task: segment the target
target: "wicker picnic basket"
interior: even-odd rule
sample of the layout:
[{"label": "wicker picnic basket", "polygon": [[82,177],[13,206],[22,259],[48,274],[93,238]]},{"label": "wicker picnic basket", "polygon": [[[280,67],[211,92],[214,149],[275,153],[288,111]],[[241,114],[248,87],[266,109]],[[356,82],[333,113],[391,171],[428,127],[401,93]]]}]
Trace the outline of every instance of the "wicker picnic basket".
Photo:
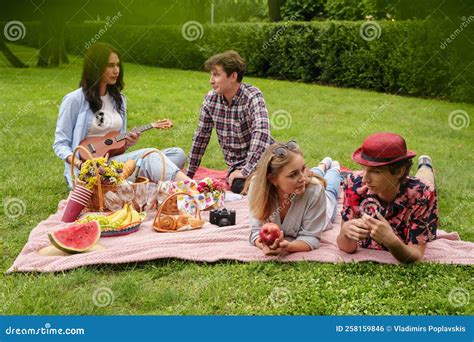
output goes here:
[{"label": "wicker picnic basket", "polygon": [[[179,211],[177,205],[177,200],[175,196],[172,200],[167,200],[169,201],[164,200],[162,203],[160,207],[164,215],[165,214],[171,215],[175,214],[179,214]],[[156,149],[147,152],[142,156],[142,160],[148,156],[153,153],[158,153],[162,163],[161,179],[160,180],[158,188],[158,193],[160,193],[161,189],[161,187],[165,179],[165,173],[166,165],[165,158],[163,154],[160,150]]]},{"label": "wicker picnic basket", "polygon": [[[116,192],[118,186],[114,184],[102,184],[100,181],[100,175],[97,167],[95,163],[91,165],[93,165],[97,179],[96,186],[92,188],[93,193],[88,206],[87,205],[87,210],[92,211],[98,211],[103,212],[105,208],[104,197],[105,199],[105,194],[109,191]],[[76,178],[74,171],[74,166],[76,155],[79,150],[83,151],[88,155],[89,159],[94,159],[88,150],[84,146],[78,145],[75,149],[72,156],[71,167],[71,172],[73,191],[76,185],[76,184],[85,186],[85,182],[81,181]],[[136,186],[137,183],[147,183],[149,182],[148,178],[144,177],[138,177],[138,182],[132,184],[132,186]]]},{"label": "wicker picnic basket", "polygon": [[[137,189],[137,186],[140,185],[145,184],[145,185],[149,183],[151,181],[146,177],[142,176],[138,176],[135,182],[131,184],[132,187],[134,191],[134,194]],[[132,200],[132,202],[134,209],[139,210],[140,210],[140,206]]]},{"label": "wicker picnic basket", "polygon": [[[95,163],[91,165],[93,165],[97,179],[96,186],[92,188],[93,193],[88,206],[87,205],[87,209],[91,211],[104,211],[104,201],[105,193],[109,191],[116,192],[116,185],[106,184],[101,184],[100,179],[100,175],[97,167]],[[74,191],[76,184],[80,185],[85,186],[85,182],[76,179],[75,173],[74,171],[76,154],[81,149],[88,157],[88,159],[93,159],[93,157],[87,149],[80,145],[75,148],[72,156],[71,167],[72,186]]]},{"label": "wicker picnic basket", "polygon": [[119,229],[113,228],[102,228],[101,231],[101,237],[113,237],[127,235],[131,234],[138,231],[141,224],[145,219],[146,217],[146,213],[140,213],[140,220],[136,222],[133,222],[128,225],[117,228]]},{"label": "wicker picnic basket", "polygon": [[185,230],[189,230],[202,228],[204,222],[201,218],[200,210],[194,198],[189,194],[185,192],[177,192],[168,196],[163,202],[159,208],[153,222],[153,226],[156,231],[161,232],[180,232],[178,225],[179,220],[186,216],[179,215],[179,211],[176,205],[176,212],[173,212],[173,214],[166,214],[164,210],[167,206],[169,202],[176,203],[178,195],[186,195],[190,197],[194,202],[195,206],[195,211],[194,218],[192,218],[193,222],[185,223],[191,227]]}]

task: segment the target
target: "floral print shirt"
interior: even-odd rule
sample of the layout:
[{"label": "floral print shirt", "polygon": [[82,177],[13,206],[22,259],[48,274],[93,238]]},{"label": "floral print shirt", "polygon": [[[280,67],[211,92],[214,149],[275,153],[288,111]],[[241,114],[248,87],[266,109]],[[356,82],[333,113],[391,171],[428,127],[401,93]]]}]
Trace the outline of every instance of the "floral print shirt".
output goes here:
[{"label": "floral print shirt", "polygon": [[[343,209],[341,213],[343,222],[353,219],[361,218],[364,213],[374,216],[375,211],[378,210],[390,224],[395,234],[406,244],[422,244],[435,239],[438,223],[438,215],[437,196],[433,185],[425,180],[413,177],[408,177],[407,182],[400,185],[400,189],[394,201],[383,207],[375,194],[371,194],[367,187],[363,185],[361,172],[354,172],[348,176],[344,184],[344,196]],[[388,250],[368,236],[367,239],[359,241],[359,246],[363,248]]]}]

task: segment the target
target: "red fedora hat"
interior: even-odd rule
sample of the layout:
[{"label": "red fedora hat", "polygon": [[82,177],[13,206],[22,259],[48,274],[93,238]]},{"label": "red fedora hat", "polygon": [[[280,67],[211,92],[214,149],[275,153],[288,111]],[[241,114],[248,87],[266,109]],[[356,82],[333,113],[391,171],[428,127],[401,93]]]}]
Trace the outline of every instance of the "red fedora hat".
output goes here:
[{"label": "red fedora hat", "polygon": [[416,156],[416,153],[407,149],[405,140],[400,135],[387,132],[381,132],[370,135],[363,141],[362,146],[357,149],[352,155],[352,159],[359,164],[367,166],[379,166],[388,165],[403,160],[412,158]]}]

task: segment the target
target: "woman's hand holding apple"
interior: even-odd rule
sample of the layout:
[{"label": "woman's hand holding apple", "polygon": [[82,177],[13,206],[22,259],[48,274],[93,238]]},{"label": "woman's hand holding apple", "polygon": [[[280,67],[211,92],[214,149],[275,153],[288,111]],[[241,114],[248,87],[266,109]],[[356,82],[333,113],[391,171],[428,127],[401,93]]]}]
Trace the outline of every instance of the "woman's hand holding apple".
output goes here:
[{"label": "woman's hand holding apple", "polygon": [[259,236],[256,243],[257,246],[261,245],[261,248],[266,255],[277,255],[283,252],[286,247],[288,246],[289,242],[285,240],[283,240],[284,236],[283,232],[277,224],[273,223],[267,223],[262,226],[260,231]]}]

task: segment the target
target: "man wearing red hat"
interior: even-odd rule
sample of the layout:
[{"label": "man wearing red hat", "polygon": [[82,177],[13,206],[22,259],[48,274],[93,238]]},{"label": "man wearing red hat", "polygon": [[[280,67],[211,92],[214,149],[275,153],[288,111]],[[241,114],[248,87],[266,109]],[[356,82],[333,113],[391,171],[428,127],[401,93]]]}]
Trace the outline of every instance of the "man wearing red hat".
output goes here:
[{"label": "man wearing red hat", "polygon": [[358,247],[383,250],[387,250],[399,261],[405,263],[421,260],[424,254],[426,243],[436,238],[438,218],[437,196],[435,190],[431,158],[427,156],[419,156],[418,171],[415,177],[409,177],[412,159],[417,154],[408,150],[404,139],[397,134],[383,132],[370,135],[364,141],[361,147],[353,153],[352,159],[362,166],[362,171],[353,173],[348,176],[344,186],[344,199],[341,230],[337,240],[339,248],[345,252],[352,253],[356,252]]}]

